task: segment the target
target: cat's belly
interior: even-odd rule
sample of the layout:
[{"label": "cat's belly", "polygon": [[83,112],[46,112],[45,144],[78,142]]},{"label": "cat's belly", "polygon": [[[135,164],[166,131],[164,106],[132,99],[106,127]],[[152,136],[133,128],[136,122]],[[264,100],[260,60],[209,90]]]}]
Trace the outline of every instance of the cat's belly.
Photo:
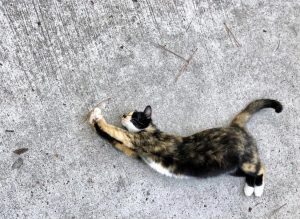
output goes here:
[{"label": "cat's belly", "polygon": [[143,161],[147,164],[153,169],[161,174],[165,175],[166,176],[178,178],[188,178],[188,176],[175,174],[171,172],[168,168],[163,166],[161,163],[153,161],[152,159],[148,158],[142,157]]}]

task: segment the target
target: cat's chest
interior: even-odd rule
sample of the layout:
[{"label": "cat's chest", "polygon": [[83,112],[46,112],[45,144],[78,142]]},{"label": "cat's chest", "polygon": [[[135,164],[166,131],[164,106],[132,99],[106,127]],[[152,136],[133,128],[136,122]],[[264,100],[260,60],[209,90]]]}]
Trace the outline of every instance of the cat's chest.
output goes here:
[{"label": "cat's chest", "polygon": [[178,175],[173,173],[166,167],[161,164],[162,163],[156,162],[150,158],[146,157],[142,157],[143,160],[146,164],[159,173],[164,175],[166,176],[180,178],[185,178],[188,176]]}]

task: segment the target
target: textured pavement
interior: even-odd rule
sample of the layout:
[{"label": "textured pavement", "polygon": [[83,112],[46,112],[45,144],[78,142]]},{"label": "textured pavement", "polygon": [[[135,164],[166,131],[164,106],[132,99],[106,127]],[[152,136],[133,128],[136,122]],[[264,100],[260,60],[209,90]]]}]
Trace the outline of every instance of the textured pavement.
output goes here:
[{"label": "textured pavement", "polygon": [[[254,0],[240,1],[182,1],[118,0],[114,1],[12,0],[0,0],[0,213],[0,218],[226,218],[300,218],[299,166],[300,162],[300,4],[299,0],[283,1],[258,1]],[[249,130],[257,140],[260,153],[267,169],[265,193],[261,198],[245,197],[243,193],[244,179],[225,175],[216,178],[183,180],[170,178],[160,175],[139,161],[128,158],[103,141],[85,121],[85,116],[89,109],[107,97],[111,98],[104,109],[106,120],[120,126],[120,114],[135,109],[142,109],[149,104],[153,107],[153,119],[162,130],[175,134],[188,135],[204,129],[228,124],[235,114],[251,101],[258,98],[275,98],[284,104],[284,111],[279,115],[269,109],[263,110],[254,116],[248,125]],[[16,155],[13,151],[20,148],[29,148],[24,154]]]}]

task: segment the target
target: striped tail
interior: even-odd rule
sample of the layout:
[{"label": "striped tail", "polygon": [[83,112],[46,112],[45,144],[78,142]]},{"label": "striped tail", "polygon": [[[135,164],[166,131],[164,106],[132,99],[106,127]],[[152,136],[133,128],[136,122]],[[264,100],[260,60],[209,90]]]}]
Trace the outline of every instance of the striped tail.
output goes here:
[{"label": "striped tail", "polygon": [[270,99],[260,99],[252,102],[243,110],[232,120],[231,125],[236,125],[242,128],[245,127],[246,124],[252,116],[255,113],[265,108],[274,108],[276,113],[280,113],[282,111],[283,107],[281,103],[279,101]]}]

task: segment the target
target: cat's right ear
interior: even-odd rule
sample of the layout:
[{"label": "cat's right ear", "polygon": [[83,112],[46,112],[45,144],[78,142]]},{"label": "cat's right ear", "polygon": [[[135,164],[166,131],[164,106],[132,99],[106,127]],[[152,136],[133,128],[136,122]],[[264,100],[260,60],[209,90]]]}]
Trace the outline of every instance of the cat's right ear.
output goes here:
[{"label": "cat's right ear", "polygon": [[149,105],[145,108],[144,113],[146,115],[147,119],[151,119],[152,111],[151,106]]}]

